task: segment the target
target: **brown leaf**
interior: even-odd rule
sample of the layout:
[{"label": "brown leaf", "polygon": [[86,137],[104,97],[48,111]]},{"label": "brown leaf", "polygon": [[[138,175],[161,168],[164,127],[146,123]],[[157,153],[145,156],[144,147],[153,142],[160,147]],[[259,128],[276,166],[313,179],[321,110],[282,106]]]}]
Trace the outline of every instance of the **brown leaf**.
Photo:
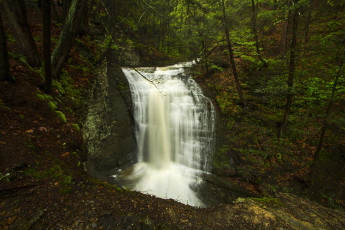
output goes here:
[{"label": "brown leaf", "polygon": [[45,127],[39,127],[39,130],[43,132],[48,132],[47,128]]},{"label": "brown leaf", "polygon": [[8,220],[8,223],[9,225],[13,223],[16,218],[16,216],[12,216],[14,217],[10,217]]},{"label": "brown leaf", "polygon": [[61,155],[63,157],[67,156],[70,152],[67,152]]},{"label": "brown leaf", "polygon": [[29,129],[29,130],[24,131],[27,133],[33,133],[35,131],[33,129]]}]

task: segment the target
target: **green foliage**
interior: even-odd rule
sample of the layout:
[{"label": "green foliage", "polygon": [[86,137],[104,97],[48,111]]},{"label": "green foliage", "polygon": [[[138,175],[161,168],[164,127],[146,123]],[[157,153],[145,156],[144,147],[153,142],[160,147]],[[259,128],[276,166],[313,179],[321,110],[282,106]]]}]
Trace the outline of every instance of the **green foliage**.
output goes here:
[{"label": "green foliage", "polygon": [[271,107],[281,107],[285,101],[285,97],[287,93],[288,88],[286,82],[287,76],[285,75],[279,75],[277,76],[273,76],[265,81],[264,83],[263,81],[259,83],[260,85],[256,88],[254,92],[262,96],[265,101],[269,103]]},{"label": "green foliage", "polygon": [[232,99],[231,95],[227,92],[224,92],[221,96],[217,97],[217,101],[219,106],[220,106],[222,112],[225,113],[230,112],[230,110],[232,106]]},{"label": "green foliage", "polygon": [[217,65],[213,64],[211,64],[210,67],[210,69],[219,71],[223,71],[223,68]]},{"label": "green foliage", "polygon": [[222,147],[218,148],[215,154],[214,153],[213,162],[212,160],[213,167],[218,168],[230,168],[230,164],[228,160],[228,153],[230,149],[230,146],[228,145],[223,145]]},{"label": "green foliage", "polygon": [[262,30],[267,31],[271,28],[272,28],[272,26],[276,25],[276,23],[280,21],[280,18],[276,16],[278,16],[276,11],[273,11],[268,10],[264,11],[260,11],[260,12],[257,17],[258,25],[259,28],[262,28]]},{"label": "green foliage", "polygon": [[5,110],[9,110],[12,109],[4,104],[6,103],[0,102],[0,103],[0,108]]},{"label": "green foliage", "polygon": [[234,103],[234,101],[238,100],[238,95],[234,93],[236,91],[222,91],[222,93],[220,93],[216,96],[217,102],[220,108],[222,113],[230,115],[231,114],[233,114],[240,110],[241,110],[240,106]]},{"label": "green foliage", "polygon": [[256,63],[256,59],[254,57],[243,54],[239,56],[241,56],[241,57],[244,61],[248,61],[252,63]]},{"label": "green foliage", "polygon": [[18,60],[23,63],[28,67],[30,66],[28,64],[27,61],[24,56],[20,54],[16,54],[9,51],[8,52],[9,56],[14,59]]}]

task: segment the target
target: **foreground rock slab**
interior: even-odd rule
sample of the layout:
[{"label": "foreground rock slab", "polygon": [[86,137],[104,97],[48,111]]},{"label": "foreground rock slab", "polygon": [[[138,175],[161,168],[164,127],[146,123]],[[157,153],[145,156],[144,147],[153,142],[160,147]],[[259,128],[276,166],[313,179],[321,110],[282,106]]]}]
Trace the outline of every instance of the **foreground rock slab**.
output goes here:
[{"label": "foreground rock slab", "polygon": [[329,209],[310,201],[293,195],[280,193],[274,198],[238,198],[233,204],[221,205],[216,207],[199,209],[171,200],[166,200],[136,192],[131,192],[100,182],[80,182],[71,184],[69,193],[62,193],[58,185],[54,184],[47,184],[38,186],[29,193],[10,195],[0,197],[0,229],[345,229],[345,212]]},{"label": "foreground rock slab", "polygon": [[240,198],[236,201],[234,205],[228,205],[221,207],[214,213],[216,218],[222,219],[225,226],[230,226],[234,228],[239,227],[242,229],[345,229],[345,216],[343,212],[329,209],[312,202],[293,195],[280,193],[276,198],[248,198],[244,199]]}]

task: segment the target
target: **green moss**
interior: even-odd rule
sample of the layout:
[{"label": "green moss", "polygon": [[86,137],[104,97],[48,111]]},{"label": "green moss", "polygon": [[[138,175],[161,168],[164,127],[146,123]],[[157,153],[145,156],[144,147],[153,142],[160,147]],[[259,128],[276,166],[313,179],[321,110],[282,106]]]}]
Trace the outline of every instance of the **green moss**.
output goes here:
[{"label": "green moss", "polygon": [[130,191],[125,188],[121,188],[116,186],[117,185],[106,183],[108,182],[103,181],[99,179],[97,179],[91,178],[90,181],[91,182],[98,185],[105,187],[107,187],[113,189],[114,189],[120,192],[125,191]]},{"label": "green moss", "polygon": [[7,32],[6,36],[7,34],[7,42],[11,43],[15,43],[16,41],[16,40],[12,34],[8,34]]},{"label": "green moss", "polygon": [[45,73],[44,66],[43,64],[42,66],[40,69],[32,68],[29,69],[35,72],[40,76],[43,81],[45,80],[45,75],[44,71]]},{"label": "green moss", "polygon": [[61,120],[65,123],[67,122],[67,121],[66,117],[64,113],[60,111],[55,111],[55,112]]},{"label": "green moss", "polygon": [[10,178],[10,173],[5,173],[7,174],[1,173],[0,174],[0,181],[4,181],[9,182],[10,181],[9,176]]},{"label": "green moss", "polygon": [[53,97],[51,95],[47,94],[40,94],[38,91],[37,94],[36,94],[39,99],[44,100],[53,100]]},{"label": "green moss", "polygon": [[72,181],[72,177],[70,176],[65,176],[62,183],[64,185],[70,185]]},{"label": "green moss", "polygon": [[58,91],[60,95],[65,95],[65,91],[62,85],[59,81],[55,80],[53,80],[52,83],[53,88],[57,90]]},{"label": "green moss", "polygon": [[57,103],[54,101],[49,101],[48,103],[48,107],[52,110],[50,111],[55,111],[57,108]]},{"label": "green moss", "polygon": [[36,93],[38,94],[36,94],[39,99],[48,101],[48,107],[52,110],[50,111],[55,111],[57,108],[57,103],[51,95],[47,94],[42,94],[38,92]]},{"label": "green moss", "polygon": [[23,63],[28,67],[30,67],[27,62],[27,61],[24,56],[20,54],[16,54],[11,52],[8,52],[8,55],[14,59],[18,60]]},{"label": "green moss", "polygon": [[31,140],[28,141],[30,142],[25,142],[21,143],[29,150],[31,151],[29,152],[36,153],[36,146],[31,143]]},{"label": "green moss", "polygon": [[46,178],[59,179],[63,175],[63,171],[59,165],[56,165],[52,167],[45,171],[43,171],[39,170],[38,164],[32,168],[30,168],[25,172],[29,175],[33,176],[34,178],[41,179]]},{"label": "green moss", "polygon": [[61,187],[60,187],[59,191],[62,193],[67,193],[71,191],[71,187],[70,186],[72,182],[72,177],[66,174],[63,170],[60,165],[56,165],[44,171],[40,170],[39,164],[36,165],[32,167],[25,171],[27,172],[25,173],[37,179],[48,179],[53,180],[59,183]]},{"label": "green moss", "polygon": [[41,40],[42,39],[38,36],[34,36],[33,39],[34,37],[35,42],[40,42]]},{"label": "green moss", "polygon": [[64,194],[68,193],[72,191],[71,187],[64,187],[60,188],[59,192],[60,190],[60,193]]},{"label": "green moss", "polygon": [[[75,104],[80,104],[81,102],[81,90],[77,88],[74,87],[74,82],[71,76],[69,76],[68,72],[64,70],[62,70],[62,72],[60,76],[60,80],[59,81],[55,80],[53,80],[52,84],[54,89],[59,93],[58,97],[62,98],[64,96],[68,96],[68,98],[72,100]],[[58,98],[55,98],[55,100],[58,100]],[[81,71],[84,71],[82,68]]]},{"label": "green moss", "polygon": [[72,124],[73,128],[77,131],[80,132],[80,128],[78,124]]},{"label": "green moss", "polygon": [[284,205],[278,198],[268,197],[257,198],[255,197],[250,197],[246,199],[249,199],[255,201],[264,205],[278,206],[282,206]]},{"label": "green moss", "polygon": [[121,92],[122,91],[128,90],[128,88],[123,82],[119,82],[118,85],[118,86]]}]

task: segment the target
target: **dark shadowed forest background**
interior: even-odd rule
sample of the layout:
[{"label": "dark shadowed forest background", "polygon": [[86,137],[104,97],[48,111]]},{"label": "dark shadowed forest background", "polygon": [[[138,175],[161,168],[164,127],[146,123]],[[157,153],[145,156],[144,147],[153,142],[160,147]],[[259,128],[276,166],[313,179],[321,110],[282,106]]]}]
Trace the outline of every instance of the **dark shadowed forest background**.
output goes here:
[{"label": "dark shadowed forest background", "polygon": [[[87,159],[87,152],[81,132],[87,111],[87,103],[90,91],[103,62],[111,51],[116,53],[118,66],[161,66],[189,60],[197,60],[190,73],[213,103],[217,111],[217,124],[216,147],[212,160],[212,173],[222,178],[240,190],[262,199],[276,202],[276,194],[287,193],[296,195],[333,209],[344,210],[345,204],[345,0],[99,0],[40,0],[0,0],[0,188],[0,226],[10,226],[21,218],[34,219],[35,214],[25,218],[12,199],[35,193],[26,204],[40,206],[53,202],[55,198],[40,198],[39,190],[55,191],[53,197],[72,196],[64,199],[81,199],[78,195],[95,197],[101,190],[117,191],[122,189],[91,177],[84,171],[83,164]],[[185,208],[175,206],[194,225],[187,225],[179,216],[173,221],[167,217],[154,216],[151,209],[142,212],[156,222],[169,222],[186,227],[197,226],[202,229],[202,221]],[[157,202],[151,197],[126,192],[116,195],[122,204],[118,208],[124,208],[138,196],[146,206]],[[48,227],[59,214],[37,214],[38,218],[46,218],[42,228]],[[112,199],[113,192],[106,193],[94,199]],[[141,60],[134,64],[129,54],[134,52]],[[75,193],[81,188],[90,194]],[[207,211],[202,211],[200,215],[207,216]],[[18,224],[12,228],[20,228]]]}]

